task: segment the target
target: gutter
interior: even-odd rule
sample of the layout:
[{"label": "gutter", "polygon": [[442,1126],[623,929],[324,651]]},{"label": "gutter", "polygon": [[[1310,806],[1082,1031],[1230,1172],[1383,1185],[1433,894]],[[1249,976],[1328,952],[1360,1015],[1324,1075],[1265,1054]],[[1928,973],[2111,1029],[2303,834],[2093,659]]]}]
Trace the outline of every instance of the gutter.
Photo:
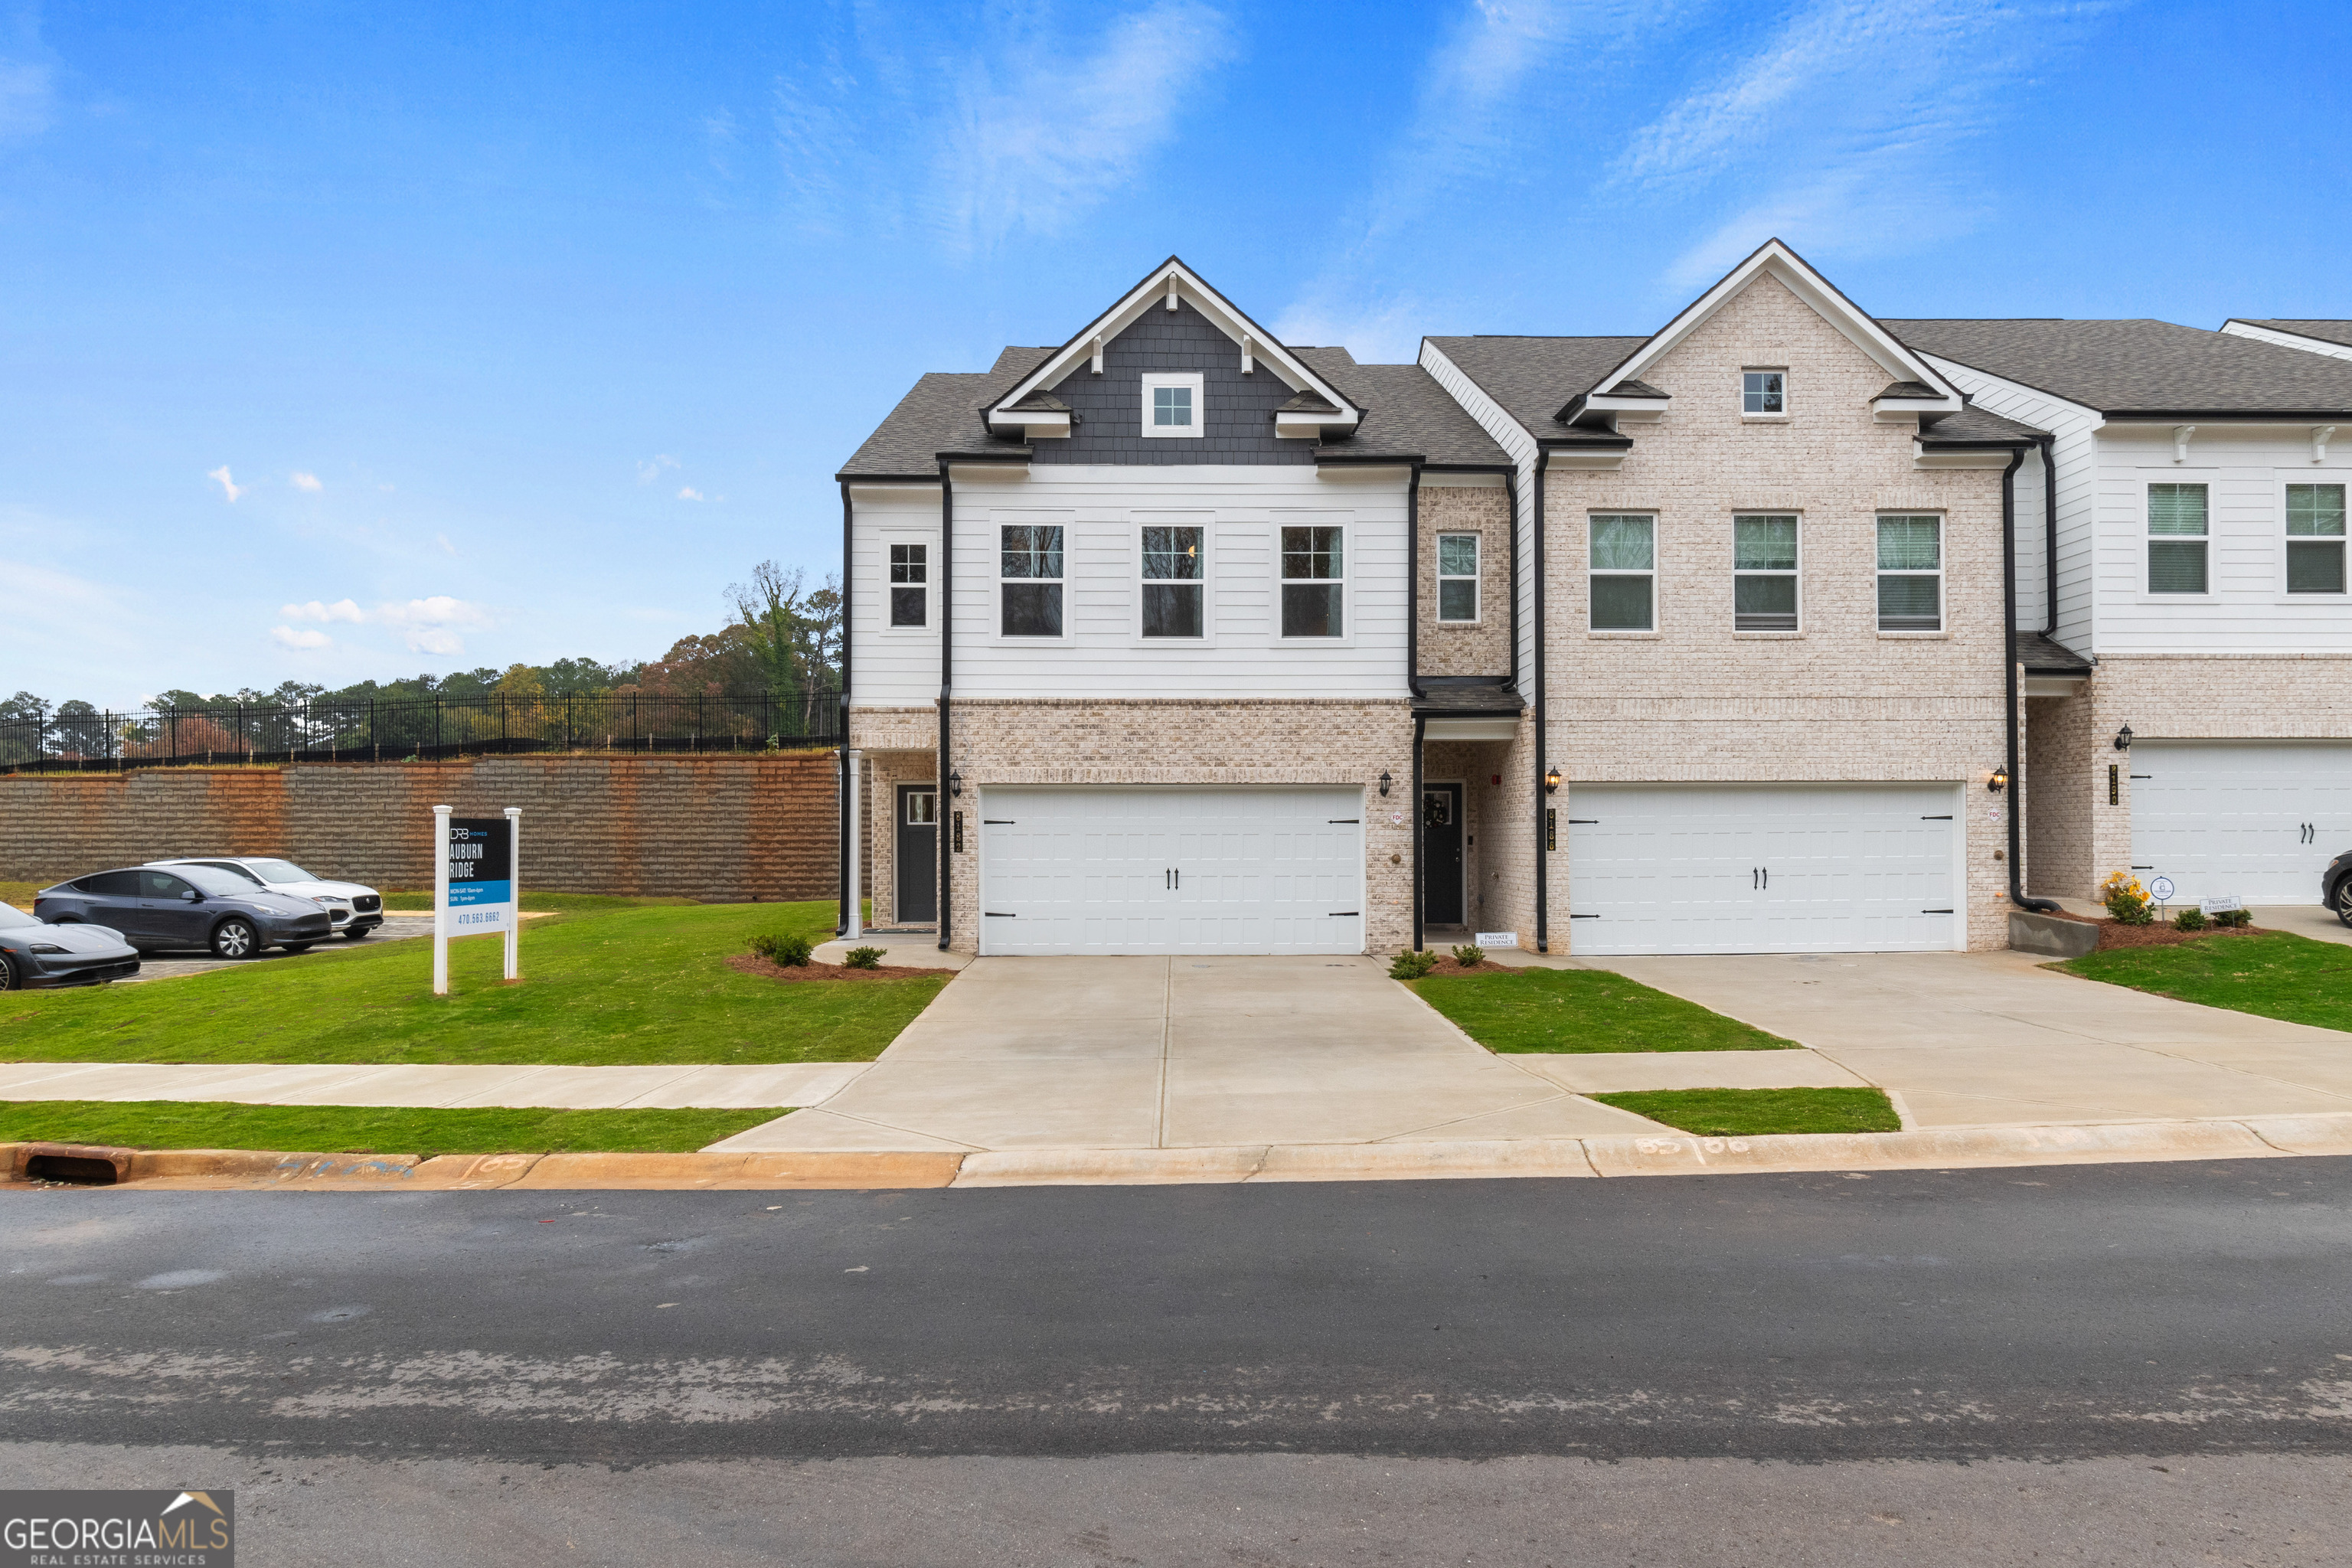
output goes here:
[{"label": "gutter", "polygon": [[[950,458],[943,454],[939,460],[938,477],[941,490],[941,546],[940,611],[941,647],[937,785],[945,792],[950,773],[952,676],[952,628],[953,499]],[[938,950],[949,951],[951,914],[951,841],[934,833],[940,844]]]},{"label": "gutter", "polygon": [[[1418,668],[1418,621],[1419,546],[1418,500],[1423,465],[1416,458],[1409,472],[1407,516],[1408,545],[1407,686],[1412,704],[1417,707],[1423,697]],[[1412,861],[1410,868],[1412,918],[1412,951],[1419,953],[1424,947],[1424,910],[1422,875],[1423,832],[1421,808],[1423,768],[1423,747],[1426,720],[1414,715],[1412,751],[1412,791],[1408,808],[1412,815]]]},{"label": "gutter", "polygon": [[1412,875],[1412,952],[1424,952],[1424,910],[1421,867],[1424,826],[1421,806],[1423,775],[1423,747],[1426,719],[1417,715],[1413,719],[1412,815],[1413,852]]},{"label": "gutter", "polygon": [[849,904],[850,857],[856,852],[849,804],[850,771],[850,696],[852,660],[852,610],[854,599],[852,545],[852,500],[849,482],[840,482],[843,515],[842,686],[839,702],[840,766],[839,794],[841,847],[839,903],[839,918],[835,935],[845,935],[850,916]]},{"label": "gutter", "polygon": [[1536,938],[1538,952],[1548,952],[1548,853],[1544,832],[1549,798],[1543,787],[1547,755],[1544,596],[1545,483],[1550,450],[1539,448],[1535,468],[1535,496],[1532,519],[1532,568],[1535,588],[1533,595],[1532,698],[1535,714],[1534,728]]},{"label": "gutter", "polygon": [[2016,543],[2015,526],[2015,476],[2024,458],[2025,447],[2015,447],[2011,461],[2001,473],[2004,557],[2003,595],[2005,616],[2006,758],[2011,796],[2008,805],[2008,886],[2011,907],[2043,913],[2062,913],[2060,906],[2053,900],[2030,897],[2024,890],[2021,858],[2021,818],[2017,792],[2022,784],[2020,752],[2020,693],[2015,586]]}]

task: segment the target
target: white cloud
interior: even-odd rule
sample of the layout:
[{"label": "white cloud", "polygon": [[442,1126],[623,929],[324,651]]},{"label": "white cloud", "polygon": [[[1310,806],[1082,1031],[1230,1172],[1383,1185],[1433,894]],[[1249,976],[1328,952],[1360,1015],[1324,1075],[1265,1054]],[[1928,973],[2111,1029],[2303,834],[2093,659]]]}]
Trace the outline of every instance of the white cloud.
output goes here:
[{"label": "white cloud", "polygon": [[[281,606],[281,616],[288,621],[376,625],[400,631],[408,650],[440,655],[457,654],[464,650],[463,632],[491,626],[493,619],[482,606],[447,595],[436,595],[401,602],[387,602],[365,610],[348,597],[330,604],[318,600]],[[289,626],[280,626],[271,635],[289,648],[327,647],[326,635],[313,630],[295,631]]]},{"label": "white cloud", "polygon": [[315,650],[331,646],[332,640],[327,634],[314,629],[307,628],[298,631],[289,626],[280,626],[272,629],[271,636],[274,641],[283,647],[300,650]]},{"label": "white cloud", "polygon": [[639,461],[636,465],[639,484],[648,484],[658,479],[666,469],[674,469],[680,467],[678,459],[667,454],[656,454],[653,458]]},{"label": "white cloud", "polygon": [[680,487],[676,499],[698,501],[705,500],[703,493],[691,487]]},{"label": "white cloud", "polygon": [[238,486],[233,481],[230,469],[226,464],[215,469],[207,471],[205,477],[217,482],[222,488],[227,501],[234,504],[247,489]]},{"label": "white cloud", "polygon": [[281,616],[290,620],[310,620],[322,622],[344,622],[358,623],[367,619],[365,614],[354,601],[347,597],[330,605],[315,600],[303,604],[289,604],[281,607]]},{"label": "white cloud", "polygon": [[290,481],[297,489],[308,492],[317,493],[323,489],[322,482],[312,473],[298,470],[291,473]]}]

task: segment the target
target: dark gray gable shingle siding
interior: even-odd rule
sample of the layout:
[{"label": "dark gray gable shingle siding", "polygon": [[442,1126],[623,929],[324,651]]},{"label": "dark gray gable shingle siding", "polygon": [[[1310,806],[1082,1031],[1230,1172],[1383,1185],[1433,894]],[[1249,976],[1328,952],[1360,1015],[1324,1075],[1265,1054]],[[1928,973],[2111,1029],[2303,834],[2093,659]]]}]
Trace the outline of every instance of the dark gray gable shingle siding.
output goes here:
[{"label": "dark gray gable shingle siding", "polygon": [[[1078,416],[1070,437],[1037,440],[1033,461],[1039,464],[1231,465],[1312,464],[1314,442],[1276,437],[1274,412],[1293,395],[1292,389],[1263,364],[1248,377],[1241,374],[1239,345],[1185,302],[1172,313],[1156,304],[1105,346],[1103,374],[1095,376],[1086,360],[1054,390]],[[1145,437],[1141,433],[1141,376],[1147,373],[1198,373],[1203,376],[1202,435],[1196,437]]]}]

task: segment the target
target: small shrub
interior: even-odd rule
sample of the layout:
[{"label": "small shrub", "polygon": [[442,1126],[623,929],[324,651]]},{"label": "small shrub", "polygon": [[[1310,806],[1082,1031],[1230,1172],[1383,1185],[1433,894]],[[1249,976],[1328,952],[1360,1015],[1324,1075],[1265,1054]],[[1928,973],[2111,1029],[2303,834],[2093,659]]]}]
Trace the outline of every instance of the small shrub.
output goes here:
[{"label": "small shrub", "polygon": [[844,962],[846,967],[857,969],[875,970],[880,967],[879,961],[887,950],[867,946],[862,946],[849,950],[845,955]]},{"label": "small shrub", "polygon": [[752,937],[750,945],[753,952],[781,966],[796,967],[808,965],[814,945],[806,937],[795,934],[782,935],[771,933]]},{"label": "small shrub", "polygon": [[1402,981],[1415,980],[1431,974],[1437,962],[1437,955],[1433,952],[1406,951],[1399,953],[1392,962],[1390,973],[1390,977]]},{"label": "small shrub", "polygon": [[2214,924],[2224,929],[2237,929],[2250,927],[2252,914],[2249,910],[2241,909],[2234,910],[2218,912],[2212,918]]},{"label": "small shrub", "polygon": [[1482,948],[1473,943],[1454,946],[1451,951],[1455,961],[1461,967],[1475,968],[1484,962],[1486,955]]},{"label": "small shrub", "polygon": [[2200,909],[2187,909],[2178,912],[2174,917],[2172,924],[2176,930],[2186,932],[2200,931],[2208,927],[2208,918]]},{"label": "small shrub", "polygon": [[2145,887],[2129,871],[2120,871],[2110,875],[2100,887],[2100,896],[2111,917],[2120,924],[2138,926],[2152,924],[2155,918],[2151,898]]}]

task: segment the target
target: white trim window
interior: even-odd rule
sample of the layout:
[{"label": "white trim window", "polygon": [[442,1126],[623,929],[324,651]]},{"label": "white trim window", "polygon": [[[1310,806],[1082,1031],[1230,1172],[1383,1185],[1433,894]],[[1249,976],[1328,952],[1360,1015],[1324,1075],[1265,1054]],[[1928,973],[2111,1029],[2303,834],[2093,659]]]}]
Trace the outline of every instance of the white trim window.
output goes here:
[{"label": "white trim window", "polygon": [[1007,637],[1060,637],[1064,631],[1064,528],[1059,525],[1000,525],[1001,635]]},{"label": "white trim window", "polygon": [[2347,487],[2342,484],[2291,483],[2285,486],[2285,588],[2290,595],[2345,595],[2347,591]]},{"label": "white trim window", "polygon": [[1204,597],[1204,566],[1205,528],[1196,525],[1171,526],[1155,524],[1143,526],[1140,532],[1140,574],[1141,636],[1148,638],[1202,638],[1205,633]]},{"label": "white trim window", "polygon": [[1140,432],[1145,438],[1197,438],[1204,434],[1204,376],[1199,373],[1145,374],[1141,376]]},{"label": "white trim window", "polygon": [[1788,374],[1785,368],[1761,367],[1742,370],[1742,417],[1759,418],[1784,417],[1788,413]]},{"label": "white trim window", "polygon": [[1591,629],[1598,632],[1652,631],[1655,629],[1655,519],[1639,514],[1594,514],[1590,517],[1589,616]]},{"label": "white trim window", "polygon": [[2147,591],[2151,595],[2206,595],[2210,587],[2208,487],[2205,483],[2151,482],[2147,486]]},{"label": "white trim window", "polygon": [[924,543],[890,543],[889,548],[889,625],[893,627],[922,627],[928,625],[928,545]]},{"label": "white trim window", "polygon": [[1880,515],[1876,521],[1877,625],[1880,632],[1927,633],[1943,631],[1942,599],[1941,517],[1934,515]]},{"label": "white trim window", "polygon": [[1734,517],[1735,631],[1794,632],[1800,629],[1800,519],[1794,514],[1742,514]]},{"label": "white trim window", "polygon": [[1345,528],[1340,525],[1284,525],[1280,527],[1281,636],[1286,638],[1336,638],[1344,636]]},{"label": "white trim window", "polygon": [[1480,536],[1474,532],[1440,532],[1436,539],[1437,616],[1439,623],[1471,624],[1480,619]]}]

